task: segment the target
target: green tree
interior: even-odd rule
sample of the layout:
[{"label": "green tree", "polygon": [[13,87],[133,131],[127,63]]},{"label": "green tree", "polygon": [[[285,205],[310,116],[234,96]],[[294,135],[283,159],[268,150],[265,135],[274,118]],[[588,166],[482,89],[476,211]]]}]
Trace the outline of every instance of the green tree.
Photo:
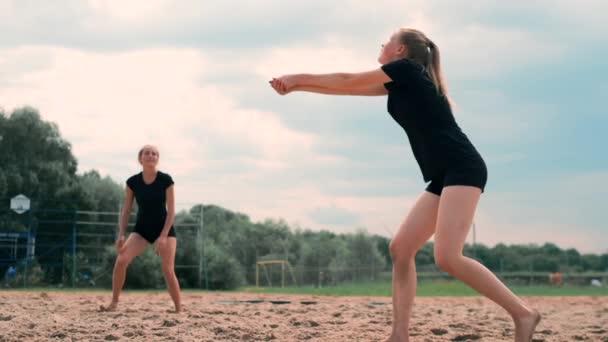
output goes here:
[{"label": "green tree", "polygon": [[120,206],[123,200],[124,194],[124,188],[107,176],[102,178],[97,170],[91,170],[77,177],[78,185],[79,189],[78,210],[84,210],[118,212]]},{"label": "green tree", "polygon": [[0,165],[2,165],[2,176],[0,176],[0,194],[11,197],[21,193],[32,199],[33,205],[42,208],[54,207],[59,208],[74,207],[70,201],[78,191],[76,175],[77,163],[71,151],[71,145],[61,137],[58,127],[55,123],[46,122],[41,119],[37,110],[30,107],[15,109],[8,118],[4,112],[0,112],[0,158]]},{"label": "green tree", "polygon": [[[24,217],[17,217],[6,212],[0,212],[0,225],[4,231],[22,231],[30,227],[37,232],[37,245],[57,247],[36,248],[37,258],[48,283],[57,283],[62,281],[61,267],[49,266],[63,259],[64,253],[72,253],[69,244],[72,240],[72,229],[76,210],[103,211],[117,211],[122,195],[122,188],[108,177],[102,178],[97,171],[90,171],[80,176],[76,174],[77,162],[72,153],[71,144],[62,138],[58,126],[54,123],[42,120],[37,110],[30,107],[17,108],[9,115],[0,110],[0,198],[8,203],[8,199],[18,194],[23,194],[31,199],[31,220],[24,224]],[[95,221],[107,221],[115,224],[116,219],[109,216],[89,217]],[[81,229],[81,233],[99,233],[97,226],[90,226]],[[90,243],[92,238],[84,236],[78,239],[80,244]]]}]

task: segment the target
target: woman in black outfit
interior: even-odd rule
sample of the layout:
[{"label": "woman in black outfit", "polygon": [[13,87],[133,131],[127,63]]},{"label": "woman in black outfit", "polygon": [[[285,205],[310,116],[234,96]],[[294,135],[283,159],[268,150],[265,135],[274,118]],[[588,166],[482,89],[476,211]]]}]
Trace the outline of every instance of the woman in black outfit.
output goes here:
[{"label": "woman in black outfit", "polygon": [[415,29],[400,29],[383,45],[378,61],[381,67],[371,71],[358,73],[304,74],[285,75],[271,80],[271,86],[282,96],[294,91],[303,91],[333,95],[388,96],[388,111],[392,117],[405,131],[427,187],[404,220],[390,246],[393,263],[393,332],[387,341],[394,342],[408,341],[409,321],[417,284],[415,254],[434,233],[434,257],[439,267],[503,307],[513,318],[515,326],[515,342],[529,342],[540,319],[539,313],[514,294],[490,271],[480,263],[461,254],[470,228],[478,202],[487,180],[487,170],[483,159],[455,121],[441,71],[439,49],[426,35]]},{"label": "woman in black outfit", "polygon": [[[158,148],[147,144],[139,151],[138,158],[144,170],[132,176],[127,181],[125,199],[119,227],[119,234],[116,243],[118,254],[115,264],[113,275],[113,295],[111,303],[106,307],[102,307],[102,311],[112,311],[116,309],[121,291],[125,281],[127,267],[135,257],[141,254],[149,245],[154,244],[158,255],[162,257],[162,271],[171,297],[175,306],[175,312],[181,312],[180,289],[174,270],[174,264],[176,249],[176,236],[173,226],[175,211],[174,183],[170,175],[157,170],[159,155]],[[137,219],[134,230],[125,242],[125,232],[129,219],[134,197],[138,206]]]}]

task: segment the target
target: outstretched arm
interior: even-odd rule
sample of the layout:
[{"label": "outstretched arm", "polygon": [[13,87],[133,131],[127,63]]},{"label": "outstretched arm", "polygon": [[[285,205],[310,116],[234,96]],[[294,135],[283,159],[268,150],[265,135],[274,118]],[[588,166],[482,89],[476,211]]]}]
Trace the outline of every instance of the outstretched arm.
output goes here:
[{"label": "outstretched arm", "polygon": [[[341,95],[364,96],[381,96],[389,93],[383,85],[377,85],[375,86],[370,86],[361,88],[351,89],[333,89],[314,86],[294,86],[290,92],[294,91],[310,92],[314,93],[330,95]],[[288,92],[284,92],[277,90],[281,88],[279,84],[277,87],[273,86],[278,93],[285,96]]]},{"label": "outstretched arm", "polygon": [[274,79],[270,82],[273,87],[278,93],[283,95],[293,91],[306,91],[326,94],[341,95],[383,95],[388,94],[384,88],[384,84],[391,81],[381,68],[371,71],[356,73],[309,74],[303,74],[285,75]]}]

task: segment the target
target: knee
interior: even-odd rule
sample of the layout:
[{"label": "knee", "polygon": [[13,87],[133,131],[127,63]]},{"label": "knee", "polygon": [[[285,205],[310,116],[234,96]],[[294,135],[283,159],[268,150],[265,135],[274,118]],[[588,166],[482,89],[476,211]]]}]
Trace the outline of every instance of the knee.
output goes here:
[{"label": "knee", "polygon": [[166,277],[171,277],[175,276],[175,273],[173,265],[163,265],[162,268],[163,275]]},{"label": "knee", "polygon": [[124,253],[119,253],[116,260],[116,267],[127,267],[131,262],[132,260],[133,259]]},{"label": "knee", "polygon": [[451,253],[447,251],[442,251],[436,244],[434,253],[435,263],[437,267],[444,271],[448,273],[453,273],[455,263],[457,262],[460,256],[456,253]]},{"label": "knee", "polygon": [[407,263],[415,257],[416,251],[412,246],[405,241],[396,240],[392,240],[389,246],[390,253],[394,264],[402,264]]}]

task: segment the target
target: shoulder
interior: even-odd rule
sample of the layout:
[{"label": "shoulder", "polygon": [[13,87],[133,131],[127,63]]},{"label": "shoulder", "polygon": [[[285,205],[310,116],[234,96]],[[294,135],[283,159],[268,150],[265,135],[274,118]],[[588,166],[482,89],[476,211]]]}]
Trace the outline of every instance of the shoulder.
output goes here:
[{"label": "shoulder", "polygon": [[172,178],[170,174],[166,173],[167,172],[158,171],[158,175],[160,178],[161,179],[170,179]]},{"label": "shoulder", "polygon": [[129,177],[126,182],[127,185],[132,188],[141,180],[141,172],[140,172]]},{"label": "shoulder", "polygon": [[414,82],[422,78],[426,75],[425,68],[420,64],[408,58],[402,58],[383,65],[381,67],[385,74],[394,82],[401,83],[401,84]]},{"label": "shoulder", "polygon": [[389,69],[405,69],[423,73],[424,69],[423,65],[420,64],[411,59],[407,58],[402,58],[397,60],[396,60],[383,65],[380,67],[384,70]]},{"label": "shoulder", "polygon": [[174,182],[172,176],[169,174],[164,172],[158,171],[158,177],[160,177],[159,179],[163,181],[161,182],[167,186],[174,184]]},{"label": "shoulder", "polygon": [[138,179],[138,178],[142,176],[141,175],[142,173],[141,172],[137,173],[131,176],[126,180],[128,181],[134,181]]}]

